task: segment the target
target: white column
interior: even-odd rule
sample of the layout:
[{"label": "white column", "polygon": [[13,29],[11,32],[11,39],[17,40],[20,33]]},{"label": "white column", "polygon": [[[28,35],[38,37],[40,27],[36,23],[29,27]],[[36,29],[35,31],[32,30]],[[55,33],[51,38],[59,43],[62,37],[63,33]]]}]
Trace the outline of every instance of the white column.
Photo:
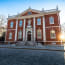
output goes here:
[{"label": "white column", "polygon": [[18,19],[16,20],[16,24],[15,35],[15,42],[17,39],[17,33],[18,23]]},{"label": "white column", "polygon": [[23,30],[23,41],[25,41],[25,18],[24,20],[24,24],[23,27],[24,25]]},{"label": "white column", "polygon": [[46,41],[46,36],[45,25],[45,17],[43,15],[43,41]]},{"label": "white column", "polygon": [[34,26],[33,29],[34,27],[34,42],[36,38],[35,32],[36,34],[35,23],[35,16],[33,20],[34,22],[33,21]]}]

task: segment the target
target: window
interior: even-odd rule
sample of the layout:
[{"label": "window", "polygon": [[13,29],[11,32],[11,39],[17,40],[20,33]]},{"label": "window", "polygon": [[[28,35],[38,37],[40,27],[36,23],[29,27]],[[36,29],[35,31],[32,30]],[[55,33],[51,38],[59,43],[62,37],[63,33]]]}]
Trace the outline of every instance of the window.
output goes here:
[{"label": "window", "polygon": [[22,33],[21,29],[18,33],[18,39],[21,39],[22,37]]},{"label": "window", "polygon": [[19,25],[21,28],[22,24],[22,20],[20,20]]},{"label": "window", "polygon": [[41,29],[38,29],[37,32],[37,38],[40,39],[41,37]]},{"label": "window", "polygon": [[37,25],[41,25],[41,19],[39,17],[37,20]]},{"label": "window", "polygon": [[52,31],[51,29],[50,34],[51,39],[55,39],[56,37],[55,31],[53,29]]},{"label": "window", "polygon": [[13,22],[11,22],[10,25],[11,28],[13,28]]},{"label": "window", "polygon": [[12,39],[12,33],[10,31],[9,35],[9,39]]},{"label": "window", "polygon": [[51,16],[49,19],[50,24],[54,24],[54,17]]},{"label": "window", "polygon": [[33,12],[28,12],[28,15],[31,15],[32,13]]},{"label": "window", "polygon": [[28,21],[28,26],[32,25],[31,24],[31,20]]}]

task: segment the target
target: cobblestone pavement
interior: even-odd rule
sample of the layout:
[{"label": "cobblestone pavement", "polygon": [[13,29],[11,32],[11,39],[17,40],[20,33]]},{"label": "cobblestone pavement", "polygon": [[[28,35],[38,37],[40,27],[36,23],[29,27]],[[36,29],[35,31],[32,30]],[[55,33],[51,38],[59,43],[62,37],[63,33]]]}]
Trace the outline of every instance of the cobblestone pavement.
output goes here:
[{"label": "cobblestone pavement", "polygon": [[32,50],[18,49],[12,49],[4,48],[0,48],[0,65],[65,65],[64,62],[64,58],[65,60],[64,54],[65,52],[57,51],[51,51],[37,50]]}]

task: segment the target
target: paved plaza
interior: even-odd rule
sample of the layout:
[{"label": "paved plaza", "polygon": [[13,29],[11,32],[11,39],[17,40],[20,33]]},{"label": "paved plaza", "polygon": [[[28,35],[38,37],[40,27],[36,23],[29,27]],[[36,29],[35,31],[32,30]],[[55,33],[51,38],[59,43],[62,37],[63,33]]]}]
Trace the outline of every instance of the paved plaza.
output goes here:
[{"label": "paved plaza", "polygon": [[65,65],[64,62],[64,58],[65,60],[64,56],[65,52],[57,51],[52,51],[38,50],[31,50],[27,49],[29,50],[25,49],[16,49],[4,48],[0,48],[0,65]]}]

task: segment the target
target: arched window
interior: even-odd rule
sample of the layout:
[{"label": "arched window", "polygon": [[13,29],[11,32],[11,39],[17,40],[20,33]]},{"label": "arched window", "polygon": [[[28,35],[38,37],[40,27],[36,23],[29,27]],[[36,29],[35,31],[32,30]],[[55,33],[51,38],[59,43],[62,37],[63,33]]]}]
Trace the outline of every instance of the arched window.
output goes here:
[{"label": "arched window", "polygon": [[13,23],[14,25],[13,20],[10,24],[10,27],[13,28]]},{"label": "arched window", "polygon": [[41,29],[38,29],[37,32],[37,38],[40,39],[41,39],[42,35],[41,37]]},{"label": "arched window", "polygon": [[56,37],[55,30],[51,30],[50,33],[50,35],[51,39],[55,39]]},{"label": "arched window", "polygon": [[50,16],[52,17],[49,17],[49,20],[50,24],[54,24],[54,17]]},{"label": "arched window", "polygon": [[22,32],[21,29],[18,33],[18,39],[22,39]]},{"label": "arched window", "polygon": [[22,25],[22,20],[20,20],[19,23],[19,27],[23,26]]},{"label": "arched window", "polygon": [[41,18],[38,18],[37,21],[37,25],[41,25]]},{"label": "arched window", "polygon": [[12,39],[12,33],[10,31],[9,35],[9,39]]}]

